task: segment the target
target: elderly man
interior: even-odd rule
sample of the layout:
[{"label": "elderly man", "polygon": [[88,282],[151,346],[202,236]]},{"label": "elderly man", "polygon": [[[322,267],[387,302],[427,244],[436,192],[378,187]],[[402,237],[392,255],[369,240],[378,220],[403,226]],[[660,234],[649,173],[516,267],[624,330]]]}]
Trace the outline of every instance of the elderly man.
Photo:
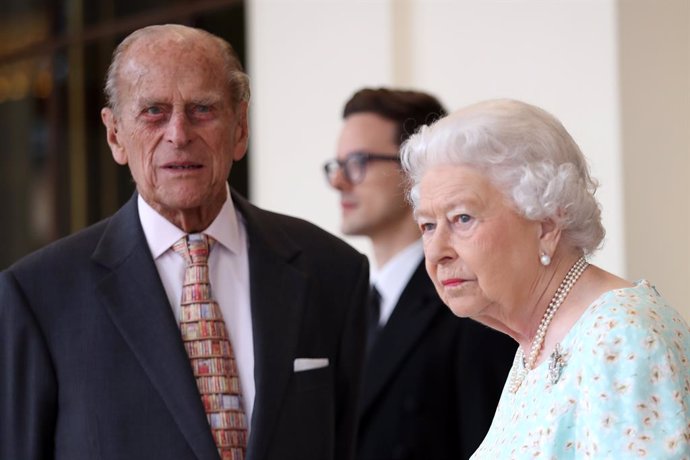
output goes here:
[{"label": "elderly man", "polygon": [[114,216],[26,257],[0,275],[0,458],[7,459],[343,459],[350,458],[354,443],[356,392],[364,346],[364,305],[368,287],[368,261],[344,243],[303,221],[257,209],[231,190],[227,182],[233,162],[245,156],[248,139],[248,81],[229,43],[206,32],[178,25],[144,27],[127,37],[115,51],[106,86],[109,104],[101,113],[115,162],[129,167],[138,191]]}]

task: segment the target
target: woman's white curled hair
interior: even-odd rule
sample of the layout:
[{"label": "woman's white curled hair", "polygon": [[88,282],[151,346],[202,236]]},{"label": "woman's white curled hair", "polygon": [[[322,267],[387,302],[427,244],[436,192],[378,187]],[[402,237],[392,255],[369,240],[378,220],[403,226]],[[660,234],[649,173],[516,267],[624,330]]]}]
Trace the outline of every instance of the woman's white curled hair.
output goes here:
[{"label": "woman's white curled hair", "polygon": [[430,167],[442,165],[465,165],[480,171],[511,200],[517,210],[526,218],[534,220],[553,219],[562,230],[563,239],[588,254],[593,252],[600,246],[605,234],[601,221],[601,209],[595,197],[597,182],[590,176],[586,160],[575,142],[558,120],[540,108],[515,100],[502,99],[482,102],[452,113],[429,126],[424,126],[404,143],[401,149],[402,163],[410,181],[409,198],[413,206],[417,206],[419,198],[419,182]]}]

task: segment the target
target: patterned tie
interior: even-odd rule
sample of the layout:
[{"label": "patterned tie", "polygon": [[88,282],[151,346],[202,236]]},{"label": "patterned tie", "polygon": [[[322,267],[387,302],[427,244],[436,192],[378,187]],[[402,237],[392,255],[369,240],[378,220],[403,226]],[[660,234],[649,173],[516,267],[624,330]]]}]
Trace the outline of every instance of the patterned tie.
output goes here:
[{"label": "patterned tie", "polygon": [[173,250],[184,258],[186,264],[181,303],[180,326],[183,341],[188,354],[215,442],[222,460],[243,460],[247,441],[247,419],[242,407],[240,392],[239,377],[233,350],[228,338],[225,325],[218,303],[212,299],[208,263],[208,255],[214,240],[202,234],[191,234],[173,244]]}]

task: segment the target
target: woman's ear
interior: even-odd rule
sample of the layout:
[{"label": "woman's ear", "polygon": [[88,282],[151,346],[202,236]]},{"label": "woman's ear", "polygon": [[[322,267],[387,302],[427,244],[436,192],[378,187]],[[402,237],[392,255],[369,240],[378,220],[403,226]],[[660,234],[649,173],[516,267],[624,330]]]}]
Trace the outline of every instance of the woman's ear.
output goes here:
[{"label": "woman's ear", "polygon": [[112,156],[117,163],[121,165],[127,165],[127,158],[126,151],[119,140],[118,133],[118,120],[111,108],[106,107],[101,110],[101,117],[106,129],[106,139],[111,151]]},{"label": "woman's ear", "polygon": [[539,228],[540,230],[539,241],[539,245],[541,253],[552,257],[555,252],[561,237],[561,229],[554,219],[550,218],[541,221]]}]

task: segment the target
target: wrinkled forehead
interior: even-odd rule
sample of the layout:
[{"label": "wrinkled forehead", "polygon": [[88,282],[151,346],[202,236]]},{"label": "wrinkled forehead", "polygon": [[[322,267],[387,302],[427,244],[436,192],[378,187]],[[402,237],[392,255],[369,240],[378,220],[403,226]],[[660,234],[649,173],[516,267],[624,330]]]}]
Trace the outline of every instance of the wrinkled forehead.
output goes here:
[{"label": "wrinkled forehead", "polygon": [[160,37],[142,37],[126,50],[118,77],[118,83],[124,91],[124,100],[134,93],[139,94],[143,92],[165,92],[172,86],[179,88],[194,88],[220,92],[228,97],[230,88],[224,76],[225,75],[222,54],[217,44],[203,37],[185,37],[174,34],[166,34]]},{"label": "wrinkled forehead", "polygon": [[222,53],[219,45],[209,37],[193,30],[177,31],[173,30],[155,34],[151,33],[141,36],[130,45],[122,56],[123,62],[122,71],[142,72],[149,66],[168,64],[172,67],[189,63],[193,66],[216,66],[220,69],[223,63]]},{"label": "wrinkled forehead", "polygon": [[148,49],[157,52],[168,50],[182,50],[205,49],[210,50],[220,48],[212,35],[203,33],[199,30],[188,28],[166,28],[161,30],[153,29],[141,34],[132,41],[129,46],[129,51],[138,52]]}]

